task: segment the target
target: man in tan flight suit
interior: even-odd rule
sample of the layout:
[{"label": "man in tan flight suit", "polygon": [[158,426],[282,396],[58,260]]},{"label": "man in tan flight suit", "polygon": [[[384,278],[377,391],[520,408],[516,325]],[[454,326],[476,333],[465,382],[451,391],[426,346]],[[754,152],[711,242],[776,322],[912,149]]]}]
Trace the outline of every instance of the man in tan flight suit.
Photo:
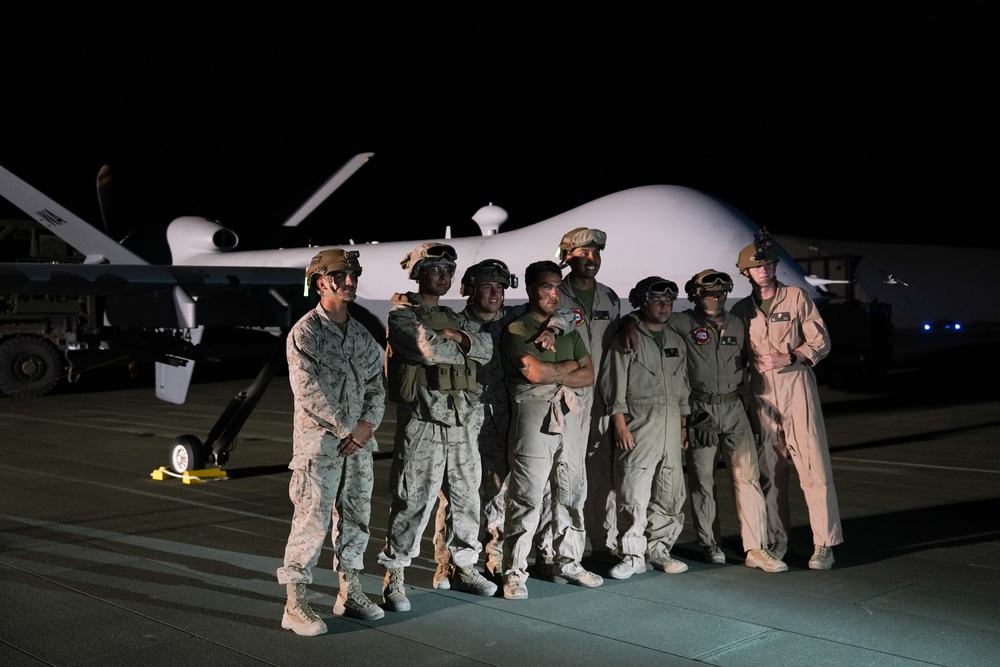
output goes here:
[{"label": "man in tan flight suit", "polygon": [[404,570],[420,552],[420,542],[439,490],[443,490],[449,504],[447,524],[454,575],[449,584],[454,589],[490,597],[498,590],[474,568],[482,547],[479,541],[481,463],[477,442],[483,414],[477,396],[476,368],[488,362],[493,354],[492,337],[476,329],[462,328],[457,313],[438,303],[451,287],[457,256],[452,246],[425,242],[406,255],[400,265],[419,286],[417,293],[395,294],[388,320],[386,362],[389,398],[397,403],[397,423],[390,479],[391,504],[385,546],[377,558],[386,569],[383,593],[386,608],[400,613],[411,608],[404,589]]},{"label": "man in tan flight suit", "polygon": [[374,433],[383,416],[385,392],[382,376],[380,347],[366,328],[348,314],[348,304],[356,300],[356,290],[362,271],[357,252],[333,248],[316,254],[306,272],[307,283],[321,297],[318,305],[298,321],[288,335],[286,344],[289,378],[294,398],[292,474],[289,491],[295,509],[282,567],[277,570],[278,582],[286,585],[288,598],[281,626],[303,636],[323,635],[328,628],[308,605],[306,585],[312,582],[312,568],[317,564],[325,537],[333,520],[334,569],[340,573],[340,588],[333,613],[368,620],[382,618],[385,613],[365,596],[359,578],[368,541],[373,481],[373,452],[378,451]]},{"label": "man in tan flight suit", "polygon": [[830,569],[834,562],[832,547],[843,542],[842,531],[823,416],[813,366],[829,354],[831,347],[830,338],[823,320],[809,295],[801,288],[784,285],[776,279],[777,253],[768,234],[762,231],[739,255],[736,268],[751,281],[752,294],[737,303],[731,312],[744,321],[748,332],[750,361],[749,409],[753,426],[759,438],[760,480],[767,501],[769,538],[773,555],[781,560],[787,550],[790,525],[788,490],[788,455],[797,469],[808,510],[814,545],[808,568],[822,570]]}]

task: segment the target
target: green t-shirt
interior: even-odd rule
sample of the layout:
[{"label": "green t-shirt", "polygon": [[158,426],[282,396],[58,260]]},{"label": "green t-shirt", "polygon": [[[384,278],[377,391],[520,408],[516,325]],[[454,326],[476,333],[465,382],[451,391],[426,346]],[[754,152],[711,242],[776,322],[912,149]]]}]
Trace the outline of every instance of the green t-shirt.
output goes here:
[{"label": "green t-shirt", "polygon": [[510,361],[512,357],[527,352],[545,362],[558,362],[570,360],[578,361],[590,355],[583,340],[578,331],[574,329],[556,338],[556,351],[540,350],[533,341],[544,327],[544,323],[537,321],[527,313],[509,324],[505,329],[501,338],[501,352],[504,371],[509,381],[526,385],[526,380],[516,366]]}]

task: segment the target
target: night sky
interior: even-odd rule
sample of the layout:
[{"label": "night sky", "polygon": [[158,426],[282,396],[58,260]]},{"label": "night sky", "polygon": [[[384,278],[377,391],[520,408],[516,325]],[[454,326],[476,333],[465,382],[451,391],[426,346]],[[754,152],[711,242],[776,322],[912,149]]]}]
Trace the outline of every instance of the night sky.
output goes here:
[{"label": "night sky", "polygon": [[[470,215],[490,201],[509,210],[511,227],[530,224],[611,192],[659,182],[693,187],[719,197],[777,233],[833,239],[1000,247],[993,230],[997,111],[996,20],[992,13],[898,5],[890,9],[707,10],[688,14],[653,4],[598,11],[576,4],[518,14],[507,5],[448,12],[380,6],[361,14],[332,10],[305,12],[277,4],[270,15],[181,10],[184,4],[104,6],[21,15],[6,9],[3,24],[3,126],[0,132],[0,163],[86,219],[100,220],[94,184],[99,166],[110,163],[115,175],[115,227],[132,231],[126,245],[165,262],[164,227],[177,215],[212,217],[240,233],[244,248],[440,237],[448,224],[456,235],[476,233]],[[286,235],[277,226],[351,154],[372,150],[376,156],[296,231]],[[24,217],[3,201],[0,217]]]}]

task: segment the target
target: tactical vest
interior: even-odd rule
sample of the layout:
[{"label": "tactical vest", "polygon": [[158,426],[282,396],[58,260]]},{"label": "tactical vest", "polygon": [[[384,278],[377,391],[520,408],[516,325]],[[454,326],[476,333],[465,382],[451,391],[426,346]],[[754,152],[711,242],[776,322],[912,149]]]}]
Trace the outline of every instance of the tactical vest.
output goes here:
[{"label": "tactical vest", "polygon": [[[417,388],[422,386],[432,390],[454,395],[461,391],[479,392],[479,387],[476,377],[476,364],[473,360],[460,364],[446,364],[426,365],[411,360],[393,352],[391,345],[387,345],[386,361],[387,395],[390,400],[399,403],[408,403],[417,399]],[[460,329],[460,324],[457,314],[446,306],[435,309],[424,305],[418,294],[408,293],[394,295],[393,302],[413,308],[418,321],[424,326],[436,332],[446,328]]]}]

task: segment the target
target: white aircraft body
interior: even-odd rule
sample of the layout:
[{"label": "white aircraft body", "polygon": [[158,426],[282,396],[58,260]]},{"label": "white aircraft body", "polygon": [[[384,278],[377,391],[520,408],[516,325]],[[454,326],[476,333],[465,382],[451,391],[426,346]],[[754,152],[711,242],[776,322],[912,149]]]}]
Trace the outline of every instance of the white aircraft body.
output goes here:
[{"label": "white aircraft body", "polygon": [[[519,229],[485,236],[431,239],[454,247],[459,258],[453,290],[441,301],[459,311],[465,304],[459,295],[458,281],[466,268],[486,258],[502,259],[519,276],[530,262],[554,258],[563,234],[577,227],[599,228],[607,233],[608,239],[598,280],[616,290],[627,313],[629,291],[641,279],[654,274],[677,282],[682,291],[686,280],[707,267],[733,274],[735,286],[731,301],[750,294],[749,282],[738,276],[734,264],[740,250],[752,242],[757,226],[712,197],[687,187],[664,185],[638,187],[608,195],[541,222]],[[180,218],[171,223],[167,233],[174,264],[243,267],[305,267],[321,247],[251,251],[239,251],[216,243],[217,239],[233,238],[219,224],[199,218]],[[358,289],[358,302],[384,322],[393,293],[417,289],[399,263],[421,240],[354,245],[364,270]],[[783,261],[778,265],[778,279],[819,296],[797,263],[782,250]],[[508,301],[525,301],[523,288],[507,290]]]},{"label": "white aircraft body", "polygon": [[[639,279],[654,275],[676,281],[682,292],[677,308],[686,308],[682,289],[689,277],[708,267],[732,274],[735,286],[731,302],[750,294],[749,282],[738,275],[734,266],[740,250],[752,242],[758,227],[727,204],[689,187],[650,184],[607,195],[541,222],[511,231],[495,233],[507,215],[500,207],[484,207],[475,217],[484,235],[476,237],[429,239],[454,246],[458,257],[455,283],[442,303],[459,311],[465,304],[459,293],[459,281],[466,268],[486,258],[502,259],[519,277],[530,262],[554,258],[562,235],[578,227],[602,229],[608,237],[598,280],[616,290],[627,313],[629,292]],[[417,290],[399,264],[406,254],[424,240],[317,246],[288,249],[238,251],[238,236],[219,223],[200,217],[181,217],[170,223],[166,233],[173,263],[168,267],[149,266],[144,260],[0,166],[0,194],[100,266],[105,294],[109,278],[134,292],[149,280],[149,290],[162,292],[174,280],[173,296],[176,324],[193,344],[199,342],[202,322],[197,309],[198,288],[222,283],[232,289],[267,289],[269,279],[302,288],[305,268],[315,254],[326,247],[350,247],[358,251],[364,272],[358,287],[358,303],[384,328],[393,293]],[[157,395],[173,403],[184,403],[194,363],[171,365],[157,363]],[[372,154],[362,154],[352,159],[285,223],[295,225]],[[783,261],[778,264],[778,279],[819,296],[798,264],[779,246]],[[95,281],[94,268],[83,265],[70,294],[86,293],[86,281]],[[508,303],[525,301],[523,287],[507,290]],[[52,270],[72,275],[73,267],[61,264]],[[247,325],[235,313],[227,323],[233,326]],[[270,293],[282,308],[288,306],[274,288]],[[186,281],[189,274],[200,277],[196,286]],[[20,275],[20,282],[40,281]]]}]

